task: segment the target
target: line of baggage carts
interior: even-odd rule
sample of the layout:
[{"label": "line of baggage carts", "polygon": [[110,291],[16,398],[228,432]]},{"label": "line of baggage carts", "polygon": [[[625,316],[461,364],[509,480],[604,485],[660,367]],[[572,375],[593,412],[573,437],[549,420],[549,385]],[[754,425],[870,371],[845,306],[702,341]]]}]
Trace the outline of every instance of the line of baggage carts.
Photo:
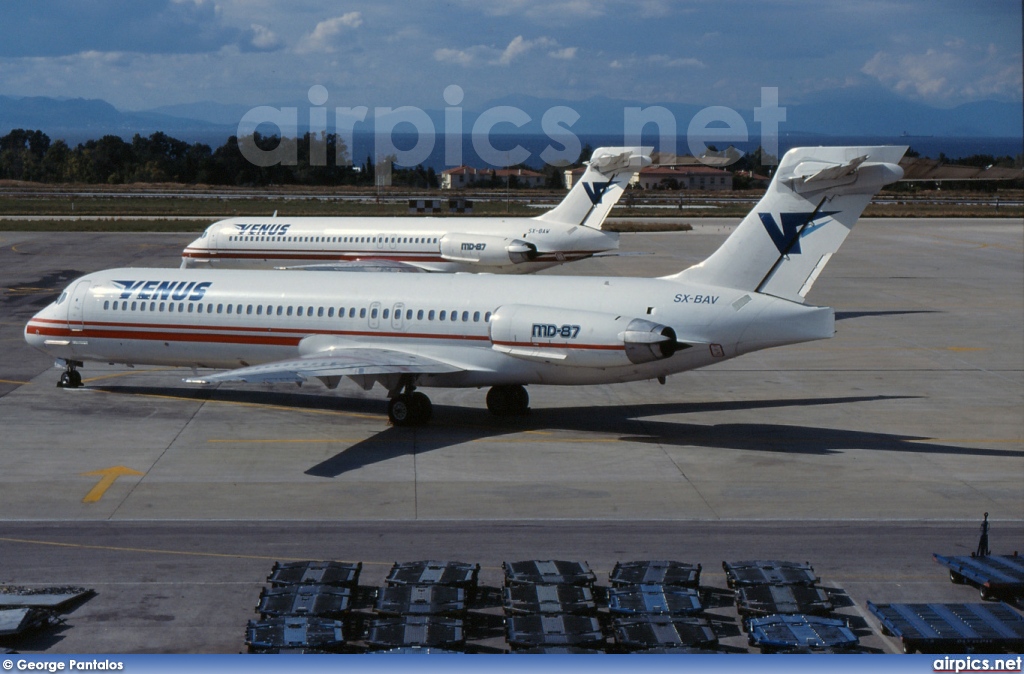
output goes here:
[{"label": "line of baggage carts", "polygon": [[275,565],[255,609],[261,617],[248,623],[246,643],[250,652],[489,652],[540,653],[635,652],[657,653],[720,652],[719,636],[739,633],[733,620],[707,612],[734,602],[750,645],[764,652],[857,650],[860,640],[844,619],[832,617],[834,605],[809,564],[779,561],[746,561],[722,563],[732,595],[728,591],[700,586],[702,566],[675,561],[636,561],[616,564],[603,586],[585,561],[530,560],[503,563],[504,583],[499,589],[478,584],[480,565],[453,561],[423,561],[394,564],[382,588],[369,588],[358,585],[361,563],[304,562]]}]

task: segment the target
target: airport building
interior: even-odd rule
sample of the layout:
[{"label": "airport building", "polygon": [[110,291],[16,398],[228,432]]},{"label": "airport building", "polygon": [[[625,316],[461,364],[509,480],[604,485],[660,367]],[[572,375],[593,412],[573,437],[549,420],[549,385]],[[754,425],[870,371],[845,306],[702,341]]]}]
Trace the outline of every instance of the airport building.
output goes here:
[{"label": "airport building", "polygon": [[504,169],[482,169],[466,166],[460,166],[442,172],[441,189],[455,189],[464,188],[480,182],[489,182],[496,179],[504,183],[508,180],[513,186],[524,187],[542,187],[545,182],[545,176],[541,173],[527,169],[518,168]]}]

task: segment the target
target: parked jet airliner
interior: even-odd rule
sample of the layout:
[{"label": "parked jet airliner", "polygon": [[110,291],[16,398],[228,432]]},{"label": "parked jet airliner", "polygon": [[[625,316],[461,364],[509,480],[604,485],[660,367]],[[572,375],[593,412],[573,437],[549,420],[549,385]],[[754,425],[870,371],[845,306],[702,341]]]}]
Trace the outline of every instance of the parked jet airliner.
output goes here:
[{"label": "parked jet airliner", "polygon": [[618,234],[602,230],[602,224],[635,173],[651,163],[649,147],[613,147],[595,149],[584,175],[557,207],[535,218],[328,217],[267,218],[237,217],[215,223],[183,251],[182,268],[245,268],[304,267],[357,261],[364,265],[386,260],[392,269],[408,264],[412,270],[455,272],[528,273],[618,248]]},{"label": "parked jet airliner", "polygon": [[873,196],[883,186],[903,176],[898,162],[906,147],[793,148],[783,158],[765,196],[715,253],[698,265],[664,278],[513,276],[454,274],[375,274],[371,284],[363,275],[317,271],[117,269],[92,273],[73,282],[56,301],[29,320],[24,333],[28,343],[57,358],[63,387],[81,386],[80,367],[87,361],[226,369],[189,378],[188,382],[296,382],[316,378],[332,389],[346,376],[367,389],[380,382],[389,393],[389,420],[398,425],[426,423],[430,416],[430,401],[417,387],[488,387],[487,408],[499,415],[523,414],[529,408],[525,384],[598,384],[660,378],[765,348],[832,337],[834,330],[834,310],[805,304],[805,296]]}]

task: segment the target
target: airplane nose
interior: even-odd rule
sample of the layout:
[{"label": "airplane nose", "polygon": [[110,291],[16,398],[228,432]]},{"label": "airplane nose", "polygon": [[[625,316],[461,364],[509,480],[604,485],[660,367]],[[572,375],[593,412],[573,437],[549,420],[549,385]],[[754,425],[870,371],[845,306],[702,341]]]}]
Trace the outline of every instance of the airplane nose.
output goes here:
[{"label": "airplane nose", "polygon": [[[50,355],[65,355],[60,349],[66,349],[70,343],[67,332],[67,317],[66,308],[62,306],[60,300],[52,303],[34,315],[25,326],[24,339],[31,346]],[[61,300],[65,300],[67,293],[61,295]]]}]

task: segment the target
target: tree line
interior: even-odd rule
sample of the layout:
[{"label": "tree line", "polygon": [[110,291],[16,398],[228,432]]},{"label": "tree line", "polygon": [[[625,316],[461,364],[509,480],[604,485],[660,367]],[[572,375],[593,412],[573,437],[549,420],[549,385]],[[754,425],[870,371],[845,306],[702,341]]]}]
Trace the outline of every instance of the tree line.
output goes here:
[{"label": "tree line", "polygon": [[[217,150],[204,143],[187,143],[157,131],[146,138],[136,133],[129,142],[116,135],[108,135],[72,147],[60,139],[52,141],[43,131],[16,129],[0,138],[0,179],[50,183],[121,184],[168,182],[172,183],[244,186],[289,185],[325,186],[356,185],[374,185],[375,167],[370,157],[359,167],[352,166],[346,145],[336,134],[314,137],[309,134],[289,142],[297,143],[295,165],[256,166],[243,156],[239,145],[249,143],[269,152],[281,142],[280,138],[255,135],[241,138],[232,136]],[[426,188],[439,186],[435,169],[419,166],[410,168],[392,168],[392,185]],[[326,162],[322,159],[326,144]]]}]

